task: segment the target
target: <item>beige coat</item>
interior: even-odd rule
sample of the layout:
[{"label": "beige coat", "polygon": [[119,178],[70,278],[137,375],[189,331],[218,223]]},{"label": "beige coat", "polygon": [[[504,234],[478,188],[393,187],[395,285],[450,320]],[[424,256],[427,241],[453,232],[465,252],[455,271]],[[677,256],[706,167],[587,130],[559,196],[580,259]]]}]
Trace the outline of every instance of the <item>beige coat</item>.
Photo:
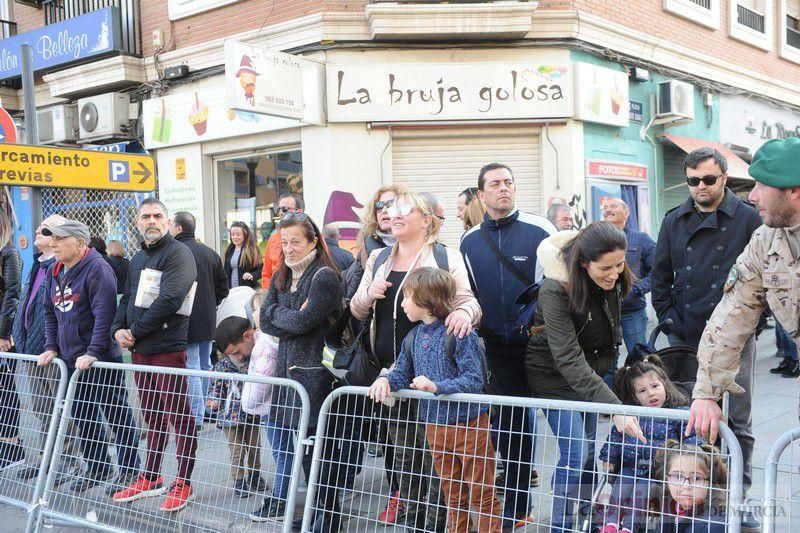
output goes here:
[{"label": "beige coat", "polygon": [[[373,274],[373,266],[381,250],[376,250],[371,253],[367,261],[362,279],[357,291],[350,302],[350,308],[354,317],[361,320],[367,319],[370,315],[370,311],[374,310],[376,301],[369,296],[368,291],[373,279],[385,280],[387,275],[392,269],[394,263],[398,245],[394,245],[389,259]],[[480,306],[471,289],[465,264],[462,255],[457,251],[448,249],[447,254],[450,272],[456,280],[456,289],[455,308],[466,311],[475,327],[479,324],[482,314]],[[417,262],[409,271],[422,267],[429,267],[438,268],[432,252],[433,246],[426,243]],[[371,346],[375,347],[375,330],[373,327],[370,333]]]},{"label": "beige coat", "polygon": [[740,359],[743,346],[755,329],[762,312],[768,304],[776,319],[797,343],[800,339],[798,324],[800,317],[800,258],[795,258],[788,243],[787,228],[772,228],[762,226],[754,232],[749,243],[730,272],[726,283],[724,296],[709,319],[703,332],[698,350],[699,368],[693,398],[719,399],[725,392],[739,393],[744,390],[734,382],[740,368]]}]

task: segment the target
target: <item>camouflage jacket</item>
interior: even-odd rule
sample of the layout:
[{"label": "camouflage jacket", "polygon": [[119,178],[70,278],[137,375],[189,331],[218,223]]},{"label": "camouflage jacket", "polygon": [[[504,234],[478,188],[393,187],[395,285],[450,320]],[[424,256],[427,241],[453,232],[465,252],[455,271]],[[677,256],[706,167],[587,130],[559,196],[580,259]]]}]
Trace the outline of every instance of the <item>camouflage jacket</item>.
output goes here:
[{"label": "camouflage jacket", "polygon": [[740,368],[740,355],[745,342],[754,331],[761,313],[768,305],[780,323],[795,341],[799,341],[798,323],[800,318],[800,260],[795,257],[789,244],[789,228],[771,228],[762,225],[754,233],[749,243],[730,271],[725,285],[723,298],[715,309],[704,330],[698,350],[699,368],[693,398],[719,399],[726,390],[738,394],[744,390],[734,382]]}]

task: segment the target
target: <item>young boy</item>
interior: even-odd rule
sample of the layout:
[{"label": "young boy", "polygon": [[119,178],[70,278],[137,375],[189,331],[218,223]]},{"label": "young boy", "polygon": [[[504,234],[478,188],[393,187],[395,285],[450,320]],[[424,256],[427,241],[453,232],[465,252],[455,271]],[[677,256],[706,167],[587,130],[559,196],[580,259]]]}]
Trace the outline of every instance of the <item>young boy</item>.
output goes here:
[{"label": "young boy", "polygon": [[[369,395],[376,402],[383,401],[394,391],[407,387],[436,394],[481,393],[484,386],[481,351],[475,332],[462,339],[449,339],[444,320],[452,311],[456,288],[455,280],[449,272],[428,267],[418,269],[409,274],[404,285],[402,306],[410,321],[422,323],[411,331],[406,338],[395,366],[390,373],[377,379],[370,388]],[[502,508],[494,488],[495,454],[491,441],[488,408],[485,404],[461,402],[443,402],[435,400],[420,400],[420,417],[426,424],[426,435],[449,511],[448,523],[450,532],[470,531],[470,500],[474,509],[479,512],[478,527],[479,532],[497,532],[501,530]]]}]

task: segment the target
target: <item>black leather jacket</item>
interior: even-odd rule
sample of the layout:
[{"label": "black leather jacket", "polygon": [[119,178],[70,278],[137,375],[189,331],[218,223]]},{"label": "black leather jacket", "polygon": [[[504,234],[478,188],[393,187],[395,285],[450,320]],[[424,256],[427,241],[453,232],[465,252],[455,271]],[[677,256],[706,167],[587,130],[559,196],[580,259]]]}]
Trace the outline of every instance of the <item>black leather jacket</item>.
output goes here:
[{"label": "black leather jacket", "polygon": [[13,321],[16,313],[21,291],[21,284],[22,262],[20,254],[12,244],[7,244],[0,252],[0,263],[2,266],[2,279],[0,279],[0,294],[2,297],[2,303],[0,306],[0,338],[5,339],[10,339]]}]

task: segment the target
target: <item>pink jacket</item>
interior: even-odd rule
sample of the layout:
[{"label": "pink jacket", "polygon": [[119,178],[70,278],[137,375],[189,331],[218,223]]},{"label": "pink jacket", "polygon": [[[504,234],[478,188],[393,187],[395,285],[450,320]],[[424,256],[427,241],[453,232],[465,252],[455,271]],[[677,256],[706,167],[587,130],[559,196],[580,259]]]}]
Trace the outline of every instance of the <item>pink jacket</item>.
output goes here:
[{"label": "pink jacket", "polygon": [[[270,377],[274,376],[275,362],[278,352],[278,339],[268,335],[260,331],[256,331],[256,340],[251,356],[248,375]],[[252,415],[264,416],[269,413],[271,398],[271,384],[261,383],[245,382],[242,393],[242,407],[245,412]]]},{"label": "pink jacket", "polygon": [[[364,273],[357,291],[350,302],[350,308],[354,317],[360,320],[368,318],[370,310],[374,310],[375,302],[368,294],[368,290],[373,279],[386,279],[387,274],[392,270],[398,245],[395,245],[389,258],[377,271],[373,273],[373,267],[377,257],[381,250],[376,250],[371,253],[364,268]],[[456,309],[467,311],[474,326],[479,325],[482,314],[480,306],[471,289],[467,271],[462,255],[457,251],[448,249],[447,254],[450,272],[456,280],[456,294],[455,303]],[[417,268],[424,267],[438,268],[432,252],[432,245],[426,243],[416,265],[410,269],[409,273]],[[373,349],[375,344],[375,332],[374,327],[370,333],[370,338]]]}]

